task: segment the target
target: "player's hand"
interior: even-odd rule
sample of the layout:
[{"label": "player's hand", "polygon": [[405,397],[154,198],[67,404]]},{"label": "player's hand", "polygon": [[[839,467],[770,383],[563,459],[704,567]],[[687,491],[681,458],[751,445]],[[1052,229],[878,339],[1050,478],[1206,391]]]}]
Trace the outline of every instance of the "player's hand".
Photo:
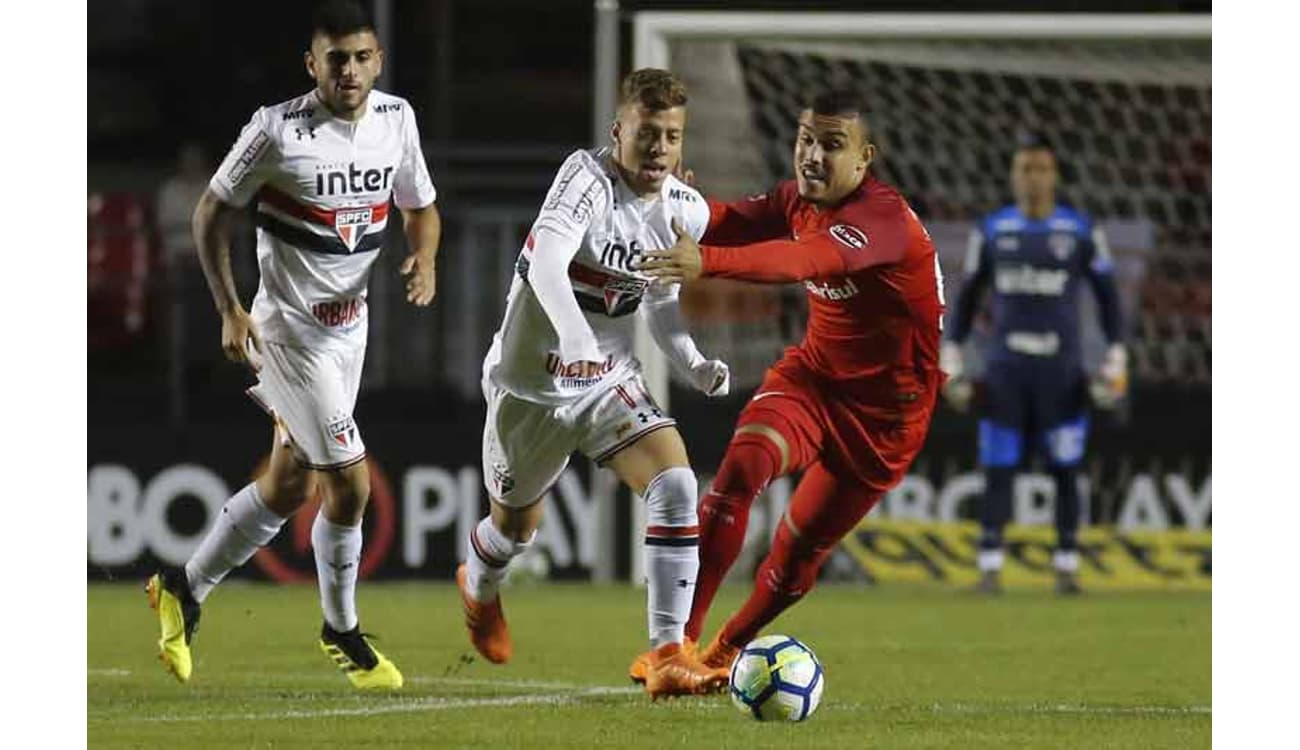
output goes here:
[{"label": "player's hand", "polygon": [[222,315],[222,350],[230,361],[248,366],[255,372],[260,372],[262,364],[262,345],[260,336],[249,314],[239,306]]},{"label": "player's hand", "polygon": [[1091,398],[1098,407],[1104,409],[1113,409],[1128,392],[1128,370],[1127,353],[1123,345],[1116,343],[1109,347],[1095,377],[1091,381],[1089,387]]},{"label": "player's hand", "polygon": [[691,170],[684,167],[684,159],[679,159],[678,163],[674,170],[674,175],[679,179],[689,186],[693,188],[697,186],[695,173]]},{"label": "player's hand", "polygon": [[436,290],[435,259],[416,252],[407,256],[400,267],[401,274],[406,277],[406,300],[417,306],[427,306],[434,298]]},{"label": "player's hand", "polygon": [[702,255],[698,243],[682,226],[679,220],[673,219],[672,228],[676,236],[676,243],[668,249],[651,251],[644,255],[638,270],[663,283],[678,283],[699,278],[702,274]]},{"label": "player's hand", "polygon": [[691,368],[690,373],[693,385],[704,394],[711,398],[720,398],[728,395],[730,384],[729,368],[726,363],[720,360],[713,359],[703,361]]}]

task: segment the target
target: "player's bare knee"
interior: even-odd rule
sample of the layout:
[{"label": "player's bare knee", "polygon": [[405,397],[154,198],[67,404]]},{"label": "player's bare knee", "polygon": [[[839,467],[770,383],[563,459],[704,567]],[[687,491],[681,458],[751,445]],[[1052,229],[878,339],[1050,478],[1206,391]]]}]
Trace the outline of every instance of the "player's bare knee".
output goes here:
[{"label": "player's bare knee", "polygon": [[670,527],[675,528],[694,527],[698,526],[698,480],[691,467],[677,466],[665,469],[652,478],[646,487],[644,494],[646,505],[648,527]]},{"label": "player's bare knee", "polygon": [[332,522],[343,525],[355,525],[361,521],[370,493],[369,473],[364,462],[348,467],[318,472],[319,480],[323,483],[326,518]]},{"label": "player's bare knee", "polygon": [[505,536],[516,544],[528,545],[532,541],[541,522],[543,505],[540,498],[526,506],[520,507],[510,506],[494,498],[491,504],[490,513],[493,525]]}]

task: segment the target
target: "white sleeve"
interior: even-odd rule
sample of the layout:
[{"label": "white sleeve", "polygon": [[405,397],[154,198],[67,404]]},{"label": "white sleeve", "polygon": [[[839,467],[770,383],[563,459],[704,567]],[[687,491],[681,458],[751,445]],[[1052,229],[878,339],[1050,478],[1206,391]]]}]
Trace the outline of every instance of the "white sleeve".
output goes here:
[{"label": "white sleeve", "polygon": [[593,331],[577,303],[568,274],[568,267],[580,245],[581,237],[575,239],[541,226],[535,226],[532,234],[533,240],[532,260],[527,273],[528,283],[556,332],[559,340],[559,355],[564,364],[582,361],[598,362],[602,360],[597,340]]},{"label": "white sleeve", "polygon": [[608,200],[604,180],[585,163],[580,151],[569,157],[560,168],[534,225],[534,231],[544,228],[580,243],[595,215],[603,215]]},{"label": "white sleeve", "polygon": [[241,132],[238,138],[209,182],[209,188],[224,202],[239,208],[247,205],[262,184],[268,180],[275,161],[271,156],[275,148],[267,126],[266,108],[259,108]]},{"label": "white sleeve", "polygon": [[699,201],[688,204],[687,214],[688,218],[686,228],[697,243],[701,241],[704,234],[708,227],[711,215],[708,205],[703,196],[696,193]]},{"label": "white sleeve", "polygon": [[414,209],[426,207],[436,201],[436,189],[430,175],[422,150],[418,128],[413,111],[409,103],[404,103],[402,107],[403,117],[403,126],[402,131],[403,145],[402,158],[397,171],[393,191],[395,204],[402,209]]},{"label": "white sleeve", "polygon": [[652,283],[646,291],[642,303],[642,312],[656,345],[669,359],[682,376],[694,383],[693,369],[706,360],[696,345],[681,313],[679,301],[679,283],[668,284]]}]

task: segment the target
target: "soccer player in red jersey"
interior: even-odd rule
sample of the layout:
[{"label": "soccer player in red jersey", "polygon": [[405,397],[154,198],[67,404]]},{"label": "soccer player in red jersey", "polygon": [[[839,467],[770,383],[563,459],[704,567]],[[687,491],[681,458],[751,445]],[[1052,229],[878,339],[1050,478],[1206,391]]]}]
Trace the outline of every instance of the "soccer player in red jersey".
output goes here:
[{"label": "soccer player in red jersey", "polygon": [[[766,625],[813,587],[819,569],[837,544],[901,478],[923,445],[943,379],[938,363],[943,306],[941,273],[929,235],[900,193],[869,175],[874,152],[863,103],[852,92],[832,92],[817,97],[801,112],[794,150],[795,179],[779,183],[770,193],[734,203],[709,201],[711,220],[699,245],[684,233],[670,250],[647,253],[642,271],[669,282],[708,276],[769,283],[802,282],[808,294],[809,317],[805,339],[774,364],[742,414],[711,489],[699,505],[701,564],[685,638],[696,643],[717,588],[742,548],[751,502],[774,479],[791,472],[804,471],[746,603],[726,622],[699,658],[712,666],[723,666]],[[631,676],[637,680],[644,656],[632,665]]]}]

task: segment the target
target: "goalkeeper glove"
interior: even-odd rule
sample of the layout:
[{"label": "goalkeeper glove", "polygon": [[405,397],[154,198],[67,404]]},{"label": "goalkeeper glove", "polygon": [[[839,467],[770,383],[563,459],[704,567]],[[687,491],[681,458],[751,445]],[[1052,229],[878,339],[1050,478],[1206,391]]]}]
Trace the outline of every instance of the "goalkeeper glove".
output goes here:
[{"label": "goalkeeper glove", "polygon": [[954,342],[945,340],[941,343],[940,356],[940,369],[949,377],[943,388],[943,394],[945,398],[954,409],[960,412],[965,412],[970,406],[974,393],[974,386],[965,375],[963,357],[960,345]]},{"label": "goalkeeper glove", "polygon": [[1113,409],[1128,392],[1128,366],[1127,353],[1122,344],[1115,343],[1108,348],[1101,364],[1089,385],[1091,398],[1098,407],[1104,409]]}]

